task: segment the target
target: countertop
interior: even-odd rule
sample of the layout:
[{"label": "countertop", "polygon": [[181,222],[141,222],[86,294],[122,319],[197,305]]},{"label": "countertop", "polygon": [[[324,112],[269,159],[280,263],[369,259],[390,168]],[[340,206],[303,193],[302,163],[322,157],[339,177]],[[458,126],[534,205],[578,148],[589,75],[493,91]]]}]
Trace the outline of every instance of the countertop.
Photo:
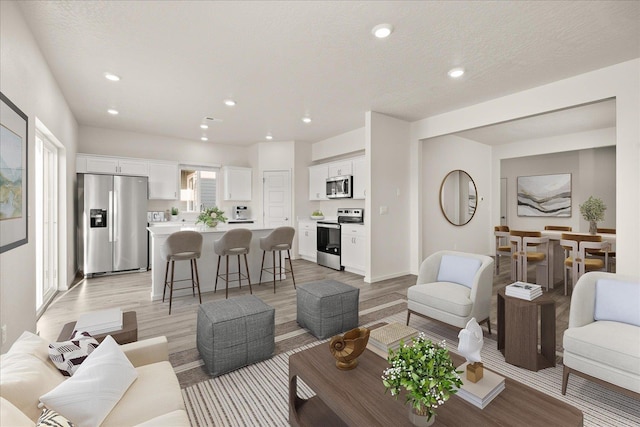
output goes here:
[{"label": "countertop", "polygon": [[227,224],[219,224],[217,227],[213,228],[202,225],[182,225],[176,222],[174,226],[163,226],[159,227],[155,226],[151,226],[147,228],[152,236],[165,236],[180,231],[197,231],[201,233],[223,233],[229,230],[239,228],[245,228],[253,231],[262,230],[271,230],[275,227],[266,227],[259,223],[249,223]]}]

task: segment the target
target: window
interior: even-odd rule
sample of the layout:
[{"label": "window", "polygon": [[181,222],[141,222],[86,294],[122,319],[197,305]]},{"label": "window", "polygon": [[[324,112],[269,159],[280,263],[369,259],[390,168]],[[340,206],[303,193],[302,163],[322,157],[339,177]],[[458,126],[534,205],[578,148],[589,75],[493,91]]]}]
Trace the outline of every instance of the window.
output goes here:
[{"label": "window", "polygon": [[218,168],[198,166],[185,166],[184,164],[181,168],[181,184],[180,197],[182,205],[182,209],[187,212],[199,212],[208,207],[213,207],[218,205],[217,201],[218,189],[217,191],[219,171]]}]

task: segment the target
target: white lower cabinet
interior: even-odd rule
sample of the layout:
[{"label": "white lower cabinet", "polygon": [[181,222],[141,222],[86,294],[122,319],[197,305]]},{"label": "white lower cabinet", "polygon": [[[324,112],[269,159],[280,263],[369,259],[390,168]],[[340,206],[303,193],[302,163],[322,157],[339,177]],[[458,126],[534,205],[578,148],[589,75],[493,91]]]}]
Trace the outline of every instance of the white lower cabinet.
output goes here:
[{"label": "white lower cabinet", "polygon": [[301,258],[313,262],[317,262],[317,225],[315,220],[300,220],[298,224],[298,251]]},{"label": "white lower cabinet", "polygon": [[358,274],[364,275],[366,268],[366,255],[367,235],[364,225],[341,224],[341,256],[342,264],[346,270]]}]

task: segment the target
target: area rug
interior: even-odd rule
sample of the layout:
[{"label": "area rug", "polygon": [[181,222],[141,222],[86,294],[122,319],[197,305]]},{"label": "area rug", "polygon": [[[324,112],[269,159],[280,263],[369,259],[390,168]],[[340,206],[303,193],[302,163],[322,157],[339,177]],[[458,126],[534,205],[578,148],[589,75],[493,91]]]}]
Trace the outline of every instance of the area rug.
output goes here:
[{"label": "area rug", "polygon": [[[365,324],[377,321],[386,317],[402,312],[406,313],[407,306],[406,297],[401,294],[392,292],[384,295],[361,301],[359,305],[359,324]],[[181,389],[211,378],[205,370],[197,349],[192,348],[168,355],[169,359],[179,380]],[[317,338],[298,325],[296,321],[292,320],[281,324],[277,324],[275,328],[275,355],[280,354],[300,347],[304,345],[318,342]]]},{"label": "area rug", "polygon": [[[215,378],[199,382],[182,390],[189,418],[193,426],[288,426],[288,358],[292,354],[329,340],[313,342],[277,355],[270,359]],[[562,365],[558,364],[555,368],[547,368],[536,373],[507,364],[497,348],[496,340],[486,337],[481,357],[486,367],[530,386],[542,392],[576,407],[584,412],[584,426],[640,426],[640,407],[638,401],[573,375],[570,379],[566,397],[561,394]],[[455,351],[458,343],[456,330],[416,316],[411,321],[411,326],[424,332],[430,340],[445,340],[450,350]],[[406,319],[406,309],[386,318],[382,321],[404,323]],[[313,396],[313,392],[300,380],[298,386],[299,397],[307,398]],[[530,424],[524,419],[522,425]],[[476,425],[471,420],[469,425]]]}]

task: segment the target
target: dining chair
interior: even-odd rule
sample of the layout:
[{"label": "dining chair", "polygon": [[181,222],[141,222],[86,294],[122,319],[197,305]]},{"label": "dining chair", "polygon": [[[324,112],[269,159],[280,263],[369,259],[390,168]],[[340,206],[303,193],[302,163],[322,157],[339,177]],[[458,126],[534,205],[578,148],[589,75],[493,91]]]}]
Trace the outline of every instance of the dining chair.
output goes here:
[{"label": "dining chair", "polygon": [[[606,253],[608,257],[608,266],[607,271],[611,272],[613,263],[615,265],[616,257],[616,251],[610,251]],[[597,233],[602,234],[616,234],[616,228],[597,228]],[[599,257],[604,259],[605,253],[600,251],[594,253],[591,255]]]},{"label": "dining chair", "polygon": [[[167,286],[169,289],[169,315],[171,314],[174,283],[184,281],[189,279],[174,280],[175,266],[175,261],[190,261],[191,279],[191,285],[193,296],[195,296],[195,290],[197,287],[199,302],[202,303],[198,276],[197,261],[201,254],[202,249],[203,237],[199,232],[193,231],[181,231],[170,234],[161,247],[161,256],[166,261],[166,265],[163,290],[163,301],[164,303]],[[170,282],[168,279],[170,270],[171,272]],[[175,289],[185,289],[185,287]]]},{"label": "dining chair", "polygon": [[[225,281],[225,298],[228,298],[228,286],[230,281],[229,264],[229,256],[237,255],[238,272],[233,274],[238,276],[239,287],[241,288],[242,278],[246,278],[249,284],[250,294],[252,294],[252,290],[249,270],[247,258],[247,254],[249,253],[252,236],[251,230],[240,228],[232,229],[224,233],[220,239],[214,241],[214,253],[218,255],[218,262],[214,290],[214,294],[217,289],[218,277]],[[220,275],[219,273],[222,256],[226,256],[226,275]],[[244,256],[246,276],[241,273],[241,267],[240,256]]]},{"label": "dining chair", "polygon": [[499,274],[499,264],[501,256],[511,257],[511,245],[509,241],[509,235],[510,235],[508,226],[494,226],[494,233],[496,241],[495,244],[496,251],[495,254],[495,268],[494,270],[496,275]]},{"label": "dining chair", "polygon": [[528,268],[529,264],[536,264],[536,284],[544,286],[548,292],[548,269],[549,247],[549,241],[548,237],[543,237],[539,231],[532,231],[510,230],[510,241],[512,245],[512,253],[511,257],[512,265],[512,275],[516,280],[528,282]]},{"label": "dining chair", "polygon": [[[564,295],[568,295],[568,273],[571,272],[572,278],[572,289],[574,288],[580,276],[586,272],[602,270],[606,271],[608,268],[608,249],[610,249],[610,243],[602,241],[602,236],[598,235],[587,235],[581,234],[563,233],[561,237],[560,244],[565,251],[564,270]],[[604,252],[604,260],[597,257],[589,256],[599,252]]]}]

